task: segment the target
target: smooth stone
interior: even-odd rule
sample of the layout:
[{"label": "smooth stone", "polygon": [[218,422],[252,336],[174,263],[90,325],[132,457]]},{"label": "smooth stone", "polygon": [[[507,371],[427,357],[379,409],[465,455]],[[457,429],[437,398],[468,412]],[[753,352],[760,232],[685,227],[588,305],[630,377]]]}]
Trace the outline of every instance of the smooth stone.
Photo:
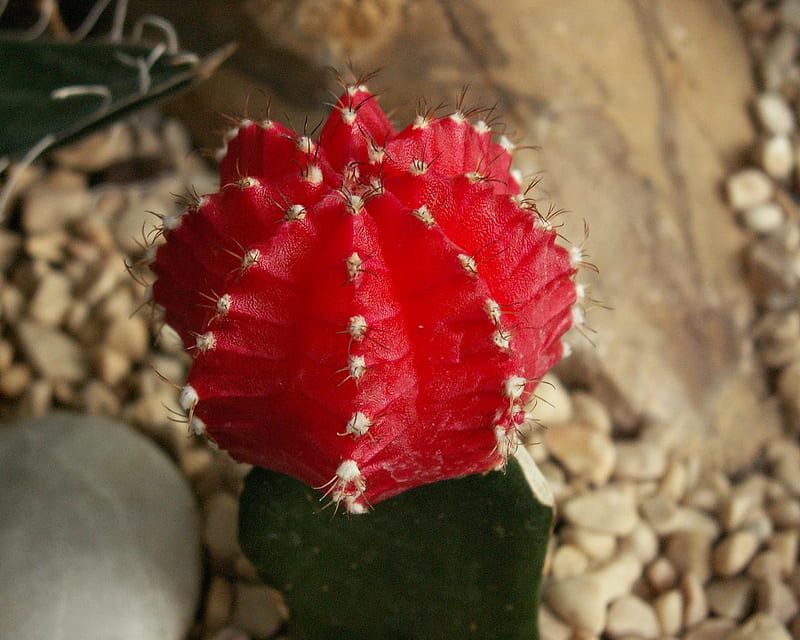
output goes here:
[{"label": "smooth stone", "polygon": [[657,537],[647,522],[640,520],[632,532],[620,540],[620,550],[624,552],[630,552],[644,564],[649,563],[657,557],[659,548],[659,542]]},{"label": "smooth stone", "polygon": [[781,206],[774,202],[768,202],[748,209],[742,212],[742,220],[745,226],[755,233],[765,235],[779,230],[785,219],[785,215]]},{"label": "smooth stone", "polygon": [[689,631],[685,636],[683,640],[725,640],[728,634],[735,626],[734,621],[724,618],[710,618],[700,622]]},{"label": "smooth stone", "polygon": [[657,495],[645,500],[642,504],[642,512],[645,518],[659,536],[663,536],[680,531],[698,531],[706,533],[709,537],[714,538],[719,534],[719,526],[715,520],[709,516],[694,508],[676,505],[661,495]]},{"label": "smooth stone", "polygon": [[651,480],[660,479],[666,471],[667,457],[664,449],[650,442],[644,441],[637,441],[633,442],[616,442],[617,457],[614,475],[619,478],[634,480]]},{"label": "smooth stone", "polygon": [[671,588],[675,584],[678,574],[672,563],[666,557],[660,557],[650,564],[645,570],[645,574],[651,586],[659,593]]},{"label": "smooth stone", "polygon": [[793,640],[784,625],[778,620],[769,614],[763,613],[757,613],[752,616],[739,628],[725,636],[725,640]]},{"label": "smooth stone", "polygon": [[235,587],[235,603],[233,615],[233,625],[257,638],[264,638],[274,635],[288,618],[288,610],[279,591],[267,586],[255,584],[237,583]]},{"label": "smooth stone", "polygon": [[660,636],[660,626],[654,610],[648,603],[634,595],[624,595],[613,602],[609,608],[605,630],[606,635],[615,640],[629,636],[633,636],[647,640],[654,640]]},{"label": "smooth stone", "polygon": [[622,536],[630,534],[634,529],[639,520],[633,492],[619,489],[615,487],[605,487],[581,494],[567,501],[562,507],[562,512],[565,519],[574,524],[597,532]]},{"label": "smooth stone", "polygon": [[181,474],[161,450],[126,426],[115,421],[69,413],[55,413],[39,419],[20,421],[0,428],[0,572],[0,606],[3,637],[25,640],[59,637],[86,640],[178,640],[184,637],[195,612],[199,593],[201,570],[197,513],[193,497]]},{"label": "smooth stone", "polygon": [[754,600],[754,585],[751,579],[744,577],[735,577],[733,578],[712,580],[706,587],[706,594],[710,610],[718,616],[739,620],[743,619],[751,610]]},{"label": "smooth stone", "polygon": [[742,571],[753,557],[759,546],[759,539],[751,530],[742,530],[726,535],[715,547],[712,554],[712,565],[716,574],[722,577],[732,576]]},{"label": "smooth stone", "polygon": [[779,579],[770,577],[758,581],[756,592],[757,610],[771,615],[782,623],[787,623],[797,614],[799,609],[798,602],[790,588]]},{"label": "smooth stone", "polygon": [[238,541],[238,521],[239,507],[238,500],[230,494],[224,491],[219,491],[210,497],[205,505],[205,523],[203,533],[203,539],[213,559],[219,562],[224,562],[231,559],[240,552]]},{"label": "smooth stone", "polygon": [[571,422],[548,429],[545,434],[545,442],[548,449],[551,453],[567,470],[570,474],[584,478],[596,484],[601,485],[606,483],[610,477],[613,470],[616,457],[614,444],[609,436],[591,429],[579,422]]},{"label": "smooth stone", "polygon": [[771,177],[777,180],[783,180],[789,177],[795,164],[795,152],[790,138],[786,135],[775,135],[763,141],[760,147],[758,154],[760,163],[765,172]]},{"label": "smooth stone", "polygon": [[590,633],[599,634],[606,625],[606,610],[608,603],[628,593],[641,574],[642,568],[641,564],[632,554],[621,554],[620,556],[591,572],[557,581],[548,582],[544,590],[544,599],[557,615],[575,627]]},{"label": "smooth stone", "polygon": [[691,627],[703,620],[708,616],[708,604],[701,580],[697,575],[691,572],[684,573],[680,586],[683,598],[684,606],[683,612],[684,616],[684,626]]},{"label": "smooth stone", "polygon": [[572,629],[555,615],[546,604],[541,604],[538,613],[539,632],[540,640],[570,640],[573,636]]},{"label": "smooth stone", "polygon": [[21,349],[38,373],[43,377],[49,380],[61,380],[69,382],[76,382],[86,378],[88,371],[85,354],[79,344],[70,336],[56,329],[43,326],[37,323],[24,321],[16,325],[17,334]]},{"label": "smooth stone", "polygon": [[795,125],[795,120],[791,108],[784,97],[780,94],[771,92],[769,93],[763,93],[758,96],[755,103],[755,112],[761,126],[767,131],[773,134],[780,135],[789,135],[794,131]]},{"label": "smooth stone", "polygon": [[532,412],[533,417],[543,425],[548,426],[561,424],[570,420],[573,414],[572,402],[569,394],[561,381],[550,371],[545,375],[537,386],[535,392],[535,396],[525,408]]},{"label": "smooth stone", "polygon": [[673,589],[660,594],[653,602],[653,608],[658,619],[663,634],[670,635],[677,635],[682,628],[683,620],[683,597],[679,589]]},{"label": "smooth stone", "polygon": [[695,531],[679,531],[667,537],[665,548],[665,554],[679,573],[691,572],[705,582],[711,574],[711,548],[712,540],[706,533]]},{"label": "smooth stone", "polygon": [[729,202],[734,209],[741,211],[766,203],[773,195],[773,184],[769,177],[762,171],[756,168],[747,168],[739,171],[728,178],[726,185]]}]

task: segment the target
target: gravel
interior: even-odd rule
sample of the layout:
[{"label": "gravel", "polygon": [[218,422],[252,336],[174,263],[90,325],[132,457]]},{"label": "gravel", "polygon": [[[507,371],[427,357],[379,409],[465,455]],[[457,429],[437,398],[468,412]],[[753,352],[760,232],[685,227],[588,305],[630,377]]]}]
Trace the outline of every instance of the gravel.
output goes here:
[{"label": "gravel", "polygon": [[[758,133],[745,166],[732,166],[721,187],[748,239],[743,258],[760,314],[753,322],[753,342],[786,415],[786,433],[768,444],[759,466],[731,479],[694,456],[674,453],[672,426],[643,422],[638,432],[620,428],[610,416],[617,414],[585,389],[569,389],[551,372],[540,386],[535,411],[548,429],[531,425],[526,446],[553,487],[559,513],[549,557],[541,616],[541,640],[565,640],[578,637],[767,640],[800,637],[800,568],[798,564],[800,513],[800,228],[797,116],[800,102],[800,68],[797,64],[800,2],[733,1],[751,45],[762,92],[749,104]],[[50,166],[30,168],[18,196],[18,226],[0,232],[0,419],[42,414],[57,406],[123,419],[164,446],[191,484],[204,515],[202,534],[207,560],[204,598],[190,640],[269,638],[278,634],[289,614],[278,592],[260,581],[236,543],[237,496],[246,468],[190,436],[185,424],[171,420],[179,414],[175,387],[185,379],[188,360],[173,332],[152,322],[147,306],[137,312],[145,286],[126,275],[124,263],[135,265],[143,256],[141,231],[146,209],[175,214],[174,196],[196,185],[213,189],[214,175],[189,149],[186,133],[177,121],[150,116],[114,127],[53,155]],[[159,156],[163,172],[146,180],[89,186],[91,174],[110,165]]]}]

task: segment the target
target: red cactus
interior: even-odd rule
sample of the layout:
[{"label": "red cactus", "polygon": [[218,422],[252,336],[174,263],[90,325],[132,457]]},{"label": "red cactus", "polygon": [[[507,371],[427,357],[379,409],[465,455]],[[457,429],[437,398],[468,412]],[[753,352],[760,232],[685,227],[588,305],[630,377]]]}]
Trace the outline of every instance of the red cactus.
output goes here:
[{"label": "red cactus", "polygon": [[512,147],[504,137],[497,143],[483,120],[473,124],[460,110],[446,117],[421,116],[398,134],[363,84],[347,87],[315,142],[273,121],[242,121],[230,135],[220,169],[221,191],[203,197],[183,215],[165,225],[162,244],[151,267],[156,275],[153,297],[195,357],[181,400],[196,431],[202,431],[238,460],[284,472],[323,490],[353,513],[417,485],[501,467],[517,442],[517,427],[529,417],[523,408],[537,381],[562,355],[561,335],[571,326],[576,293],[573,278],[580,255],[555,245],[556,235],[531,201],[524,197],[510,171]]}]

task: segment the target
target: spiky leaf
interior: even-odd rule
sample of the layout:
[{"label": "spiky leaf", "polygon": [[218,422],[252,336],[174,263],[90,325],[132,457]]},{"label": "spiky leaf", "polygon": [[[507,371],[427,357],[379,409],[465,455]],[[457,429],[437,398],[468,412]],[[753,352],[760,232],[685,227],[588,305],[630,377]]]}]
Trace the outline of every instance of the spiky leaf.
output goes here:
[{"label": "spiky leaf", "polygon": [[[163,53],[155,59],[152,47],[95,42],[72,43],[0,39],[0,158],[16,159],[48,135],[52,135],[54,143],[66,142],[95,129],[124,114],[186,87],[210,74],[230,53],[229,47],[222,49],[201,61],[184,53],[173,55]],[[84,94],[58,98],[56,92],[65,87],[95,87]],[[105,87],[108,93],[102,94],[98,87]],[[148,56],[153,62],[148,66]]]}]

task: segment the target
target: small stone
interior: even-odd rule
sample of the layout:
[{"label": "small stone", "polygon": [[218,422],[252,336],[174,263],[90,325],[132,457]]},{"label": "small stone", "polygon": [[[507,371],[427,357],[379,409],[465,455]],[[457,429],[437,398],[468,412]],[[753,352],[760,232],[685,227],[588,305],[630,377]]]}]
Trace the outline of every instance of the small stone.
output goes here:
[{"label": "small stone", "polygon": [[127,357],[116,350],[108,347],[102,347],[94,354],[94,366],[98,374],[103,382],[112,387],[117,385],[127,376],[131,369],[131,363]]},{"label": "small stone", "polygon": [[31,382],[32,377],[30,369],[26,363],[15,363],[10,366],[0,373],[0,395],[8,399],[13,399],[17,398],[24,392]]},{"label": "small stone", "polygon": [[88,371],[84,353],[80,346],[69,336],[57,330],[29,321],[22,321],[16,327],[20,348],[34,368],[40,375],[49,380],[63,380],[71,382],[81,381],[87,376]]},{"label": "small stone", "polygon": [[704,532],[688,530],[674,533],[667,537],[665,548],[665,554],[679,573],[691,572],[704,582],[711,576],[711,552],[712,538]]},{"label": "small stone", "polygon": [[719,526],[715,520],[707,515],[695,509],[689,507],[679,506],[669,501],[662,496],[657,495],[644,501],[641,506],[643,514],[658,535],[662,536],[679,531],[701,531],[713,538],[719,534]]},{"label": "small stone", "polygon": [[620,551],[632,553],[643,565],[651,562],[657,557],[659,543],[657,537],[647,522],[640,520],[631,533],[620,540]]},{"label": "small stone", "polygon": [[26,417],[39,417],[44,415],[50,411],[53,399],[53,382],[43,379],[35,379],[28,387],[23,395],[17,403],[18,415]]},{"label": "small stone", "polygon": [[789,105],[783,96],[777,92],[761,93],[757,98],[755,104],[756,117],[763,128],[769,133],[783,135],[789,135],[794,131],[795,125],[794,115]]},{"label": "small stone", "polygon": [[39,283],[28,307],[28,313],[36,321],[43,326],[55,327],[61,323],[72,301],[71,292],[72,284],[64,274],[56,271],[48,270]]},{"label": "small stone", "polygon": [[561,533],[561,538],[564,543],[571,543],[583,550],[590,559],[601,562],[609,560],[613,556],[616,551],[616,539],[613,534],[601,533],[589,530],[582,527],[571,526],[563,529]]},{"label": "small stone", "polygon": [[[790,176],[795,164],[795,152],[791,141],[788,135],[774,135],[762,141],[758,151],[758,159],[761,166],[766,173],[775,180],[785,180]],[[769,232],[750,227],[758,233],[767,233]],[[781,214],[781,222],[783,217]]]},{"label": "small stone", "polygon": [[554,373],[548,372],[536,387],[535,396],[526,407],[540,423],[547,427],[562,424],[569,421],[573,415],[572,401],[569,394],[563,384]]},{"label": "small stone", "polygon": [[539,636],[540,640],[571,640],[572,636],[572,629],[555,615],[546,604],[540,604],[538,615]]},{"label": "small stone", "polygon": [[573,410],[577,421],[581,422],[587,427],[604,434],[610,434],[612,430],[612,421],[607,407],[595,396],[586,392],[576,391],[571,394]]},{"label": "small stone", "polygon": [[760,553],[753,558],[748,567],[748,574],[754,578],[774,578],[779,579],[782,574],[782,559],[774,550],[767,550]]},{"label": "small stone", "polygon": [[679,502],[683,497],[687,490],[688,484],[688,473],[685,465],[679,462],[673,460],[668,464],[665,472],[658,489],[659,495],[672,502]]},{"label": "small stone", "polygon": [[779,531],[773,534],[768,543],[769,547],[776,555],[779,561],[779,565],[781,570],[781,575],[785,577],[791,575],[797,565],[798,552],[800,544],[798,538],[800,534],[796,528],[783,531]]},{"label": "small stone", "polygon": [[798,602],[791,589],[778,578],[770,577],[757,581],[757,610],[769,614],[782,623],[788,623],[798,612]]},{"label": "small stone", "polygon": [[678,574],[675,568],[667,558],[661,557],[651,563],[645,570],[645,574],[649,582],[657,592],[665,591],[670,588],[675,584]]},{"label": "small stone", "polygon": [[742,626],[725,636],[725,640],[792,640],[787,630],[781,622],[774,617],[765,613],[759,612],[748,618]]},{"label": "small stone", "polygon": [[688,572],[683,575],[680,586],[684,604],[684,618],[683,622],[685,627],[691,627],[703,620],[708,616],[708,605],[705,593],[700,578],[692,572]]},{"label": "small stone", "polygon": [[251,561],[247,557],[240,553],[234,560],[234,574],[241,580],[254,583],[261,581],[257,570]]},{"label": "small stone", "polygon": [[712,612],[719,616],[740,620],[750,613],[753,605],[755,589],[751,578],[739,577],[712,580],[706,587],[706,593],[709,606]]},{"label": "small stone", "polygon": [[557,548],[553,555],[550,571],[554,579],[557,580],[581,574],[585,572],[589,563],[589,557],[578,547],[571,544],[565,544]]},{"label": "small stone", "polygon": [[601,485],[605,484],[610,477],[613,470],[616,457],[615,447],[609,436],[586,427],[579,423],[574,422],[560,425],[547,430],[545,434],[545,444],[551,453],[566,469],[570,474],[586,479],[596,484]]},{"label": "small stone", "polygon": [[212,557],[215,561],[223,563],[232,559],[236,554],[240,553],[238,542],[238,502],[235,497],[224,491],[219,491],[209,498],[204,507],[205,521],[203,533],[203,539]]},{"label": "small stone", "polygon": [[64,261],[64,247],[68,243],[69,237],[63,229],[58,229],[48,233],[36,233],[25,238],[25,251],[30,258],[48,263],[59,264]]},{"label": "small stone", "polygon": [[660,594],[653,602],[653,607],[663,635],[678,635],[683,626],[683,597],[679,589],[673,589]]},{"label": "small stone", "polygon": [[715,573],[723,578],[735,575],[744,569],[753,557],[759,546],[759,539],[751,530],[743,530],[727,534],[715,547],[712,554],[712,565]]},{"label": "small stone", "polygon": [[25,231],[30,235],[49,232],[57,228],[62,228],[69,222],[91,211],[92,206],[91,195],[85,188],[56,188],[48,184],[41,184],[31,188],[27,193],[23,203],[22,220],[22,225]]},{"label": "small stone", "polygon": [[665,451],[651,442],[643,441],[634,442],[616,442],[617,457],[614,473],[616,478],[635,480],[653,480],[661,478],[664,474],[667,460]]},{"label": "small stone", "polygon": [[139,316],[128,317],[127,315],[114,318],[107,328],[104,341],[106,345],[122,354],[134,362],[141,362],[149,351],[150,337],[146,322]]},{"label": "small stone", "polygon": [[650,605],[645,601],[633,595],[624,595],[613,602],[608,612],[605,633],[611,638],[617,639],[632,636],[648,640],[654,640],[660,636],[660,626],[655,613]]},{"label": "small stone", "polygon": [[288,610],[280,593],[276,590],[268,586],[239,583],[235,586],[235,606],[233,616],[233,625],[238,628],[258,638],[264,638],[274,635],[281,627],[288,618]]},{"label": "small stone", "polygon": [[211,580],[207,591],[204,610],[203,627],[205,633],[211,633],[216,631],[228,624],[231,619],[233,603],[233,589],[229,581],[219,575],[215,575]]},{"label": "small stone", "polygon": [[710,618],[700,622],[695,626],[685,635],[683,640],[726,640],[729,632],[735,628],[735,622],[729,619],[723,618]]},{"label": "small stone", "polygon": [[92,379],[88,382],[83,390],[81,405],[88,414],[95,415],[105,415],[112,416],[118,413],[120,408],[120,402],[118,398],[111,388],[99,380]]},{"label": "small stone", "polygon": [[746,210],[742,214],[742,220],[744,225],[756,234],[764,235],[776,232],[780,229],[784,221],[785,217],[784,210],[776,203],[772,202],[768,202]]},{"label": "small stone", "polygon": [[597,532],[615,535],[626,535],[632,532],[639,520],[633,492],[608,486],[581,494],[567,501],[562,507],[562,512],[565,519],[577,525]]},{"label": "small stone", "polygon": [[720,510],[720,519],[726,530],[731,531],[741,527],[753,510],[760,507],[763,503],[765,486],[766,482],[764,476],[754,475],[747,480],[736,486],[727,497]]},{"label": "small stone", "polygon": [[133,153],[133,137],[129,127],[124,123],[118,123],[92,134],[79,141],[54,151],[52,156],[60,166],[79,171],[89,173],[98,171],[114,163],[131,157]]},{"label": "small stone", "polygon": [[743,211],[768,202],[773,195],[773,184],[769,177],[759,169],[753,168],[747,168],[739,171],[728,178],[726,185],[729,202],[736,211]]},{"label": "small stone", "polygon": [[15,286],[6,282],[0,282],[0,310],[5,321],[9,324],[16,323],[19,319],[25,303],[25,298],[21,291]]},{"label": "small stone", "polygon": [[609,602],[626,594],[641,574],[641,565],[638,560],[629,554],[622,554],[618,558],[595,570],[586,574],[547,583],[544,590],[545,601],[562,619],[577,628],[590,633],[599,634],[604,628],[606,621],[606,608]]},{"label": "small stone", "polygon": [[719,494],[711,487],[705,485],[701,485],[687,492],[683,502],[684,505],[695,509],[705,511],[710,513],[716,511],[721,501]]}]

